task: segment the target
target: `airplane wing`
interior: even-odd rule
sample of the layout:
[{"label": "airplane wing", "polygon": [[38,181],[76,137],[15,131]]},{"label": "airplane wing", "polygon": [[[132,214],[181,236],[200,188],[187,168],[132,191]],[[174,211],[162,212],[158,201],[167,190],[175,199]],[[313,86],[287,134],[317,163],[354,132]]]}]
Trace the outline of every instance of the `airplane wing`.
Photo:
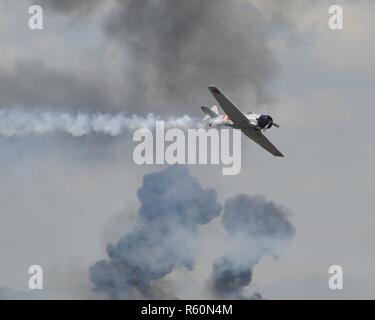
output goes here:
[{"label": "airplane wing", "polygon": [[284,156],[267,138],[263,135],[261,131],[255,130],[253,128],[249,127],[250,128],[245,128],[240,130],[248,137],[275,156],[280,157],[284,157]]},{"label": "airplane wing", "polygon": [[218,102],[223,110],[229,117],[233,122],[235,126],[240,128],[243,133],[248,137],[275,156],[280,157],[284,157],[282,153],[263,135],[261,131],[255,129],[255,126],[250,123],[247,118],[229,99],[225,97],[217,87],[213,86],[209,86],[208,88],[213,96]]},{"label": "airplane wing", "polygon": [[222,94],[218,88],[214,86],[209,86],[208,88],[221,107],[225,113],[235,125],[241,128],[241,127],[248,126],[253,126],[248,120],[246,116],[226,97]]}]

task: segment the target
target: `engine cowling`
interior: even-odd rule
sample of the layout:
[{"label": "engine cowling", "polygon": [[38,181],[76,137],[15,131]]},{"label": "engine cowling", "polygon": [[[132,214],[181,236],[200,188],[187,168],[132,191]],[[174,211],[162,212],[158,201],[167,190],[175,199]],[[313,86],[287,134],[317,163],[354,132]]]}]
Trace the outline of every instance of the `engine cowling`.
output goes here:
[{"label": "engine cowling", "polygon": [[271,128],[273,124],[273,120],[271,116],[267,115],[260,115],[258,119],[258,126],[262,129],[267,129]]}]

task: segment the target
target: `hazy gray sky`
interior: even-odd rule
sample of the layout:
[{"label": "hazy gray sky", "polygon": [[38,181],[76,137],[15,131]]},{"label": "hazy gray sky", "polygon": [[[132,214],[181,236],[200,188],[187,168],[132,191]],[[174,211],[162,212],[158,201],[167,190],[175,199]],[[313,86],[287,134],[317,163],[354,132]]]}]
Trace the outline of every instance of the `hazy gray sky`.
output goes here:
[{"label": "hazy gray sky", "polygon": [[[87,111],[123,112],[145,116],[149,114],[201,116],[199,106],[215,104],[206,87],[215,83],[243,110],[270,113],[282,129],[269,130],[267,134],[286,156],[283,160],[274,158],[250,141],[242,139],[242,170],[239,176],[223,176],[219,166],[190,166],[192,176],[197,177],[203,188],[215,188],[221,202],[240,193],[252,196],[258,194],[287,208],[292,214],[290,218],[296,230],[294,238],[281,252],[278,258],[265,257],[254,268],[252,281],[246,292],[259,292],[267,298],[375,298],[375,259],[372,253],[375,220],[372,207],[374,149],[371,136],[375,77],[375,44],[371,33],[375,28],[375,4],[371,1],[334,1],[344,8],[344,30],[332,31],[327,26],[329,1],[287,0],[179,1],[177,6],[170,1],[154,1],[151,9],[148,1],[42,1],[44,12],[44,31],[30,31],[27,24],[29,1],[2,1],[0,5],[0,109],[20,108],[30,110]],[[136,193],[145,174],[165,169],[161,166],[136,166],[132,158],[133,144],[129,135],[106,137],[98,135],[76,138],[58,134],[8,139],[0,136],[0,287],[7,286],[17,291],[27,291],[28,267],[34,263],[44,267],[46,289],[40,297],[65,298],[107,297],[93,292],[88,269],[99,260],[106,259],[106,245],[115,243],[135,225],[140,204]],[[213,262],[224,253],[229,240],[218,218],[198,228],[200,243],[194,270],[176,269],[164,279],[173,285],[176,296],[183,298],[206,298]],[[328,289],[328,266],[339,263],[344,269],[344,290],[337,292]],[[0,289],[0,298],[13,295],[8,290]]]}]

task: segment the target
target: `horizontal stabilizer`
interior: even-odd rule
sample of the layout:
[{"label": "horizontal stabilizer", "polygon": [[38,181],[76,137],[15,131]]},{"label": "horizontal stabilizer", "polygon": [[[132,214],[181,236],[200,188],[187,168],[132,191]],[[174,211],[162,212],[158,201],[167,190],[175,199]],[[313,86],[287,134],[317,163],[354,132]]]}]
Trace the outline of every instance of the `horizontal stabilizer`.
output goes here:
[{"label": "horizontal stabilizer", "polygon": [[218,116],[219,114],[218,115],[218,110],[217,106],[213,106],[211,109],[207,107],[203,106],[201,108],[202,112],[211,118],[214,118]]}]

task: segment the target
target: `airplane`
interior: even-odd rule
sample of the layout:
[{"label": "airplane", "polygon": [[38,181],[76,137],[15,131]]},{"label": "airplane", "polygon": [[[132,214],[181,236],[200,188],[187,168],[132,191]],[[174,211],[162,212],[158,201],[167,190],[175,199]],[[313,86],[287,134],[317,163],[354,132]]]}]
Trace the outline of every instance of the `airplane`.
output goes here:
[{"label": "airplane", "polygon": [[220,116],[217,106],[209,108],[202,105],[201,109],[206,116],[201,120],[211,126],[217,127],[224,126],[228,126],[236,129],[240,129],[244,134],[276,157],[285,157],[264,135],[263,132],[273,126],[279,128],[278,124],[274,123],[272,117],[268,115],[260,115],[253,112],[246,112],[244,113],[237,108],[216,86],[209,86],[208,88],[223,110],[225,114]]}]

